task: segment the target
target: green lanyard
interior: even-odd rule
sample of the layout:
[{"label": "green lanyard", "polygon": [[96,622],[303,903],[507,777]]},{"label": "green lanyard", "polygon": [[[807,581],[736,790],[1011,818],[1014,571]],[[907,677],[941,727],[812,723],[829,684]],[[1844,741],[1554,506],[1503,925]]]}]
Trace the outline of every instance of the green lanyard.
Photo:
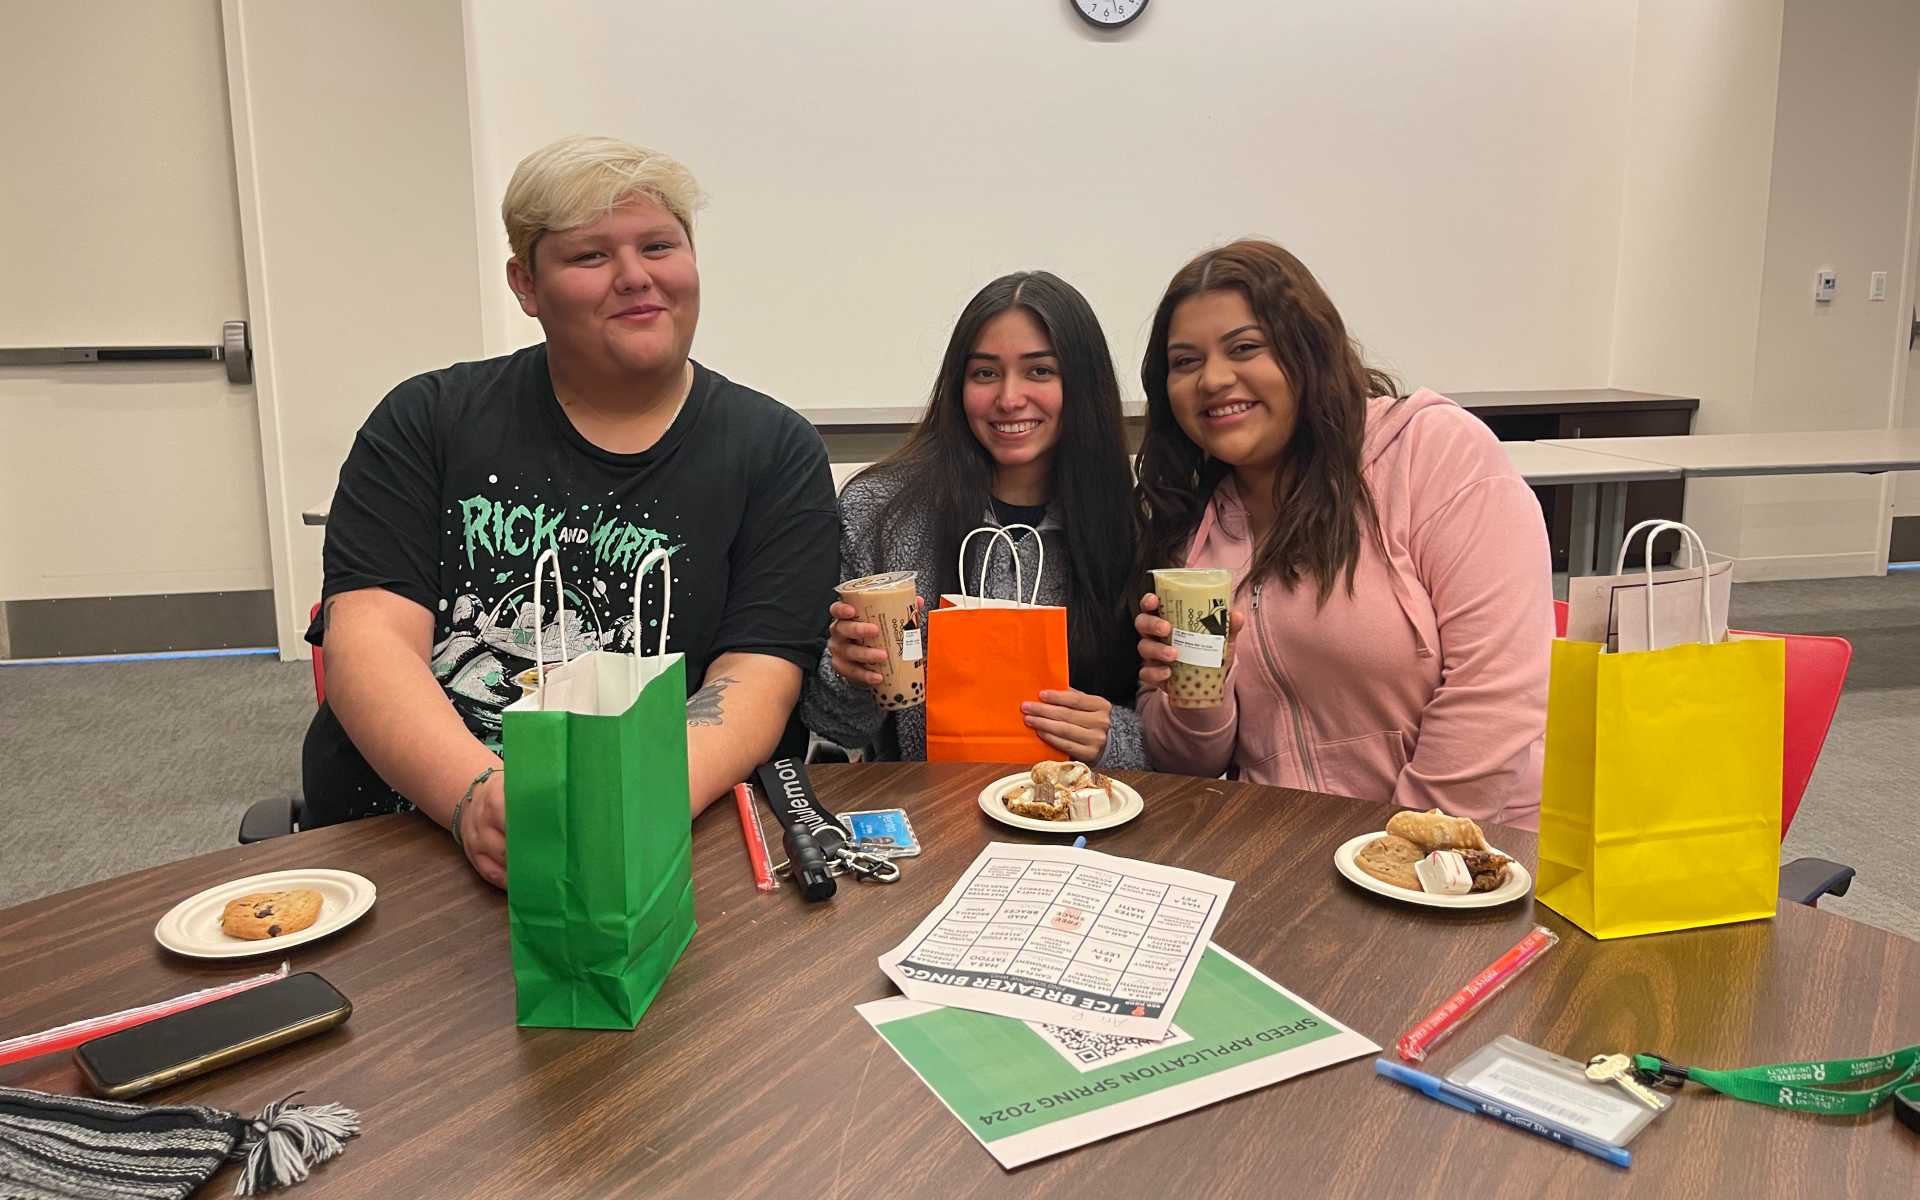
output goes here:
[{"label": "green lanyard", "polygon": [[[1839,1116],[1868,1114],[1898,1092],[1905,1103],[1920,1104],[1920,1084],[1910,1084],[1920,1073],[1920,1044],[1871,1058],[1778,1064],[1726,1070],[1676,1067],[1657,1055],[1634,1055],[1636,1069],[1666,1080],[1691,1080],[1738,1099],[1798,1111]],[[1841,1090],[1817,1085],[1844,1082],[1897,1072],[1895,1079],[1866,1090]]]}]

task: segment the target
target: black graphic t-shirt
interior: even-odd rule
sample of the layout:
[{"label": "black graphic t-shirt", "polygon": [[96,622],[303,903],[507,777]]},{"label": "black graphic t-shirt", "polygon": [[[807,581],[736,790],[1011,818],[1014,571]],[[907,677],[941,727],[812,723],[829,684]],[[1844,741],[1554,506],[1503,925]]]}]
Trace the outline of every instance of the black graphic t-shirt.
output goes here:
[{"label": "black graphic t-shirt", "polygon": [[[838,515],[825,445],[810,423],[789,408],[698,365],[684,407],[655,446],[638,454],[615,454],[591,444],[574,427],[554,397],[544,344],[502,358],[453,366],[408,380],[390,392],[362,427],[341,473],[326,527],[323,597],[366,588],[382,588],[424,606],[436,619],[430,666],[474,736],[498,751],[502,708],[523,694],[515,676],[534,666],[537,644],[554,666],[563,642],[568,658],[589,650],[658,653],[663,580],[657,567],[642,578],[635,620],[635,570],[655,547],[671,553],[671,613],[666,650],[686,655],[687,688],[697,690],[712,659],[729,651],[768,654],[813,671],[824,645],[825,613],[838,578]],[[328,706],[322,705],[308,731],[303,764],[307,824],[320,825],[404,807],[359,754]],[[534,629],[533,564],[549,548],[558,548],[566,592],[564,609],[556,611],[551,577],[545,585],[545,629]],[[806,734],[791,720],[780,752],[800,753]],[[325,645],[318,620],[307,640]]]}]

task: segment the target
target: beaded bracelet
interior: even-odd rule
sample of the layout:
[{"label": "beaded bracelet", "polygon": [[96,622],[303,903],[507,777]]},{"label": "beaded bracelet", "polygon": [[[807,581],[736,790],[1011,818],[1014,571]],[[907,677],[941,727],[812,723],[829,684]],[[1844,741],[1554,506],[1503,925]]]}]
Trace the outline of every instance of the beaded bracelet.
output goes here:
[{"label": "beaded bracelet", "polygon": [[453,809],[449,829],[456,846],[464,851],[464,845],[460,830],[460,821],[463,810],[472,797],[476,789],[489,778],[503,769],[499,766],[489,766],[474,777]]}]

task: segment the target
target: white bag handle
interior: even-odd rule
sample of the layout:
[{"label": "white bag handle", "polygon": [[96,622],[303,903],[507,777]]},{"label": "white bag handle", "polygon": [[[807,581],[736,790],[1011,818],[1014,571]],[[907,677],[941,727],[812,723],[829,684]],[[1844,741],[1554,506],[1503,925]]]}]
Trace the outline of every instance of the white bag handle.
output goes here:
[{"label": "white bag handle", "polygon": [[[1015,601],[1024,587],[1020,560],[1011,538],[1003,528],[983,525],[975,528],[964,537],[960,545],[957,563],[957,571],[962,598],[968,597],[965,587],[965,554],[973,538],[983,533],[1006,541],[1010,548],[1016,575]],[[991,548],[983,558],[976,586],[977,598],[984,598],[984,587]]]},{"label": "white bag handle", "polygon": [[663,603],[656,657],[664,655],[668,637],[668,630],[671,614],[671,565],[670,552],[663,547],[657,547],[642,558],[636,569],[633,587],[633,601],[634,655],[637,673],[641,649],[640,635],[641,625],[641,580],[656,561],[662,564],[663,584]]},{"label": "white bag handle", "polygon": [[568,660],[567,656],[564,597],[564,582],[561,574],[558,549],[549,549],[536,560],[533,585],[535,666],[540,707],[543,712],[546,708],[545,666],[542,634],[545,626],[541,587],[547,564],[551,562],[556,591],[560,648],[560,665],[564,666]]},{"label": "white bag handle", "polygon": [[1617,555],[1613,575],[1624,574],[1626,559],[1634,538],[1643,530],[1653,529],[1653,533],[1648,536],[1648,548],[1650,552],[1652,537],[1663,528],[1674,527],[1685,529],[1688,533],[1692,533],[1691,529],[1669,519],[1659,518],[1653,518],[1640,521],[1629,530],[1623,539]]},{"label": "white bag handle", "polygon": [[[559,616],[558,627],[561,667],[568,663],[565,617],[564,585],[557,548],[550,548],[536,559],[533,587],[535,663],[540,709],[546,710],[547,695],[542,634],[545,626],[545,613],[541,589],[549,561],[556,590],[556,610]],[[642,558],[636,569],[633,588],[634,672],[638,678],[642,648],[640,638],[640,601],[641,579],[656,562],[662,563],[663,583],[663,606],[656,656],[665,654],[671,615],[671,554],[664,548],[655,548]]]},{"label": "white bag handle", "polygon": [[1643,529],[1647,530],[1644,561],[1646,600],[1647,647],[1655,648],[1653,624],[1653,544],[1659,533],[1669,530],[1677,531],[1690,549],[1697,549],[1700,566],[1702,631],[1700,644],[1713,644],[1715,640],[1711,612],[1711,586],[1709,581],[1710,563],[1703,539],[1690,526],[1670,520],[1651,519],[1640,522],[1630,530],[1623,541],[1614,574],[1623,573],[1627,550],[1634,536]]},{"label": "white bag handle", "polygon": [[[1032,590],[1025,603],[1029,606],[1037,604],[1037,597],[1044,571],[1044,541],[1036,528],[1030,525],[1017,523],[999,527],[983,525],[975,528],[963,538],[958,555],[957,572],[960,580],[961,594],[965,597],[965,557],[968,545],[975,536],[984,533],[1004,541],[1008,546],[1016,576],[1016,584],[1013,597],[1016,603],[1021,602],[1021,593],[1025,590],[1022,563],[1017,546],[1009,531],[1022,530],[1033,533],[1038,550],[1036,576]],[[976,586],[977,598],[984,598],[985,581],[992,551],[991,544],[983,556]]]},{"label": "white bag handle", "polygon": [[[1029,606],[1036,605],[1038,594],[1044,574],[1044,540],[1037,528],[1029,524],[1017,523],[1001,527],[1005,531],[1022,530],[1033,534],[1037,552],[1035,581],[1027,601]],[[1009,537],[1008,542],[1017,564],[1018,560],[1017,542]],[[1016,587],[1016,600],[1019,594]],[[991,555],[991,546],[987,552]]]}]

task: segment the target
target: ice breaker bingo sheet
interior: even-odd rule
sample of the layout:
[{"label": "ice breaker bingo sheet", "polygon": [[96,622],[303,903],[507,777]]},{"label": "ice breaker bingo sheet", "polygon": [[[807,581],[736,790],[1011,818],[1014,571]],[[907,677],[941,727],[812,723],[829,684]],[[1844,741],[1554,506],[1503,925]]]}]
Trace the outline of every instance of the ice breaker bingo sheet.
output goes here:
[{"label": "ice breaker bingo sheet", "polygon": [[945,898],[906,940],[879,958],[881,968],[909,999],[1046,1023],[1158,1040],[1164,1038],[1233,887],[1230,881],[1185,870],[1068,847],[990,843]]}]

